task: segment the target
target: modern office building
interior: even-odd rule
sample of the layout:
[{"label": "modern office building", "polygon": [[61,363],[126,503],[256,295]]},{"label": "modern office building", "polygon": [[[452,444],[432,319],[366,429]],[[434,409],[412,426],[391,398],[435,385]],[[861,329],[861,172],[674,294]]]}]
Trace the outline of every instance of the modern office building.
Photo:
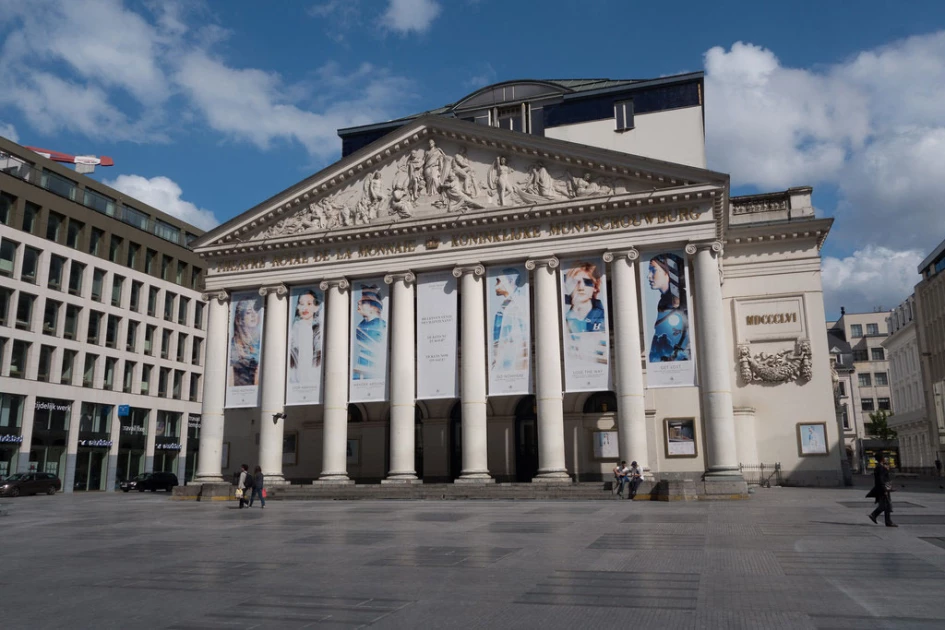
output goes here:
[{"label": "modern office building", "polygon": [[942,241],[917,268],[922,280],[915,286],[916,335],[918,342],[919,359],[921,363],[926,414],[928,419],[929,451],[928,455],[934,465],[935,459],[945,462],[945,272],[945,241]]},{"label": "modern office building", "polygon": [[60,476],[64,490],[114,490],[117,481],[154,470],[175,472],[182,480],[193,475],[198,448],[205,334],[205,305],[201,292],[205,266],[187,246],[203,232],[115,190],[0,137],[0,421],[0,474],[46,472]]},{"label": "modern office building", "polygon": [[448,106],[405,119],[341,131],[342,159],[197,239],[193,246],[206,262],[209,311],[199,481],[218,482],[242,463],[259,462],[268,479],[319,483],[452,481],[471,484],[499,481],[571,482],[608,478],[619,459],[636,460],[648,475],[661,480],[690,481],[704,494],[746,496],[740,465],[780,464],[787,483],[836,485],[841,482],[840,454],[820,274],[820,250],[833,220],[815,218],[808,187],[732,199],[727,175],[705,170],[703,75],[697,73],[651,80],[512,81],[483,88]]}]

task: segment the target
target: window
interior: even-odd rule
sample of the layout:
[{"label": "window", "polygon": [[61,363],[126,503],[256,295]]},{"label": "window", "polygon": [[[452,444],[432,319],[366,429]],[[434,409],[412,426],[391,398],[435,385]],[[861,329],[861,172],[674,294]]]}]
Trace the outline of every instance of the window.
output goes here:
[{"label": "window", "polygon": [[113,306],[119,307],[121,303],[122,286],[125,279],[123,276],[117,275],[113,275],[111,303]]},{"label": "window", "polygon": [[105,235],[104,231],[92,226],[90,236],[89,253],[96,256],[100,255],[100,249]]},{"label": "window", "polygon": [[25,378],[26,373],[28,356],[31,344],[21,340],[13,340],[12,352],[9,370],[9,376],[15,378]]},{"label": "window", "polygon": [[176,399],[180,399],[182,391],[182,384],[184,376],[184,372],[180,370],[174,370],[174,379],[173,384],[172,397]]},{"label": "window", "polygon": [[891,409],[890,402],[890,398],[886,397],[881,397],[877,399],[879,409],[888,411]]},{"label": "window", "polygon": [[159,375],[158,390],[157,395],[160,397],[166,397],[167,393],[167,389],[170,372],[170,368],[159,368]]},{"label": "window", "polygon": [[170,272],[172,265],[173,260],[170,256],[164,255],[162,257],[161,273],[161,277],[163,280],[170,281]]},{"label": "window", "polygon": [[9,225],[13,217],[17,198],[5,192],[0,192],[0,223],[7,225]]},{"label": "window", "polygon": [[849,430],[851,428],[850,424],[849,417],[848,407],[844,404],[841,409],[841,415],[842,425],[845,430]]},{"label": "window", "polygon": [[43,334],[56,336],[58,320],[58,315],[61,307],[61,303],[47,298],[45,303],[43,323]]},{"label": "window", "polygon": [[177,362],[183,363],[185,360],[185,352],[187,337],[188,336],[182,333],[178,335],[178,339],[176,357]]},{"label": "window", "polygon": [[496,111],[496,126],[500,128],[521,132],[527,132],[526,114],[527,109],[521,105],[515,105],[515,106],[500,108]]},{"label": "window", "polygon": [[42,175],[41,182],[41,186],[53,193],[69,199],[75,201],[76,193],[76,183],[68,179],[50,171],[44,169]]},{"label": "window", "polygon": [[83,204],[87,207],[109,216],[114,216],[116,209],[115,201],[108,197],[97,192],[87,188],[84,192]]},{"label": "window", "polygon": [[879,325],[875,323],[867,323],[867,335],[879,335]]},{"label": "window", "polygon": [[105,345],[110,348],[115,348],[117,344],[118,329],[120,325],[120,317],[113,315],[108,315],[106,328]]},{"label": "window", "polygon": [[[0,287],[0,325],[5,326],[7,325],[12,291],[6,288]],[[1,354],[0,358],[2,358]]]},{"label": "window", "polygon": [[847,395],[844,381],[840,381],[836,384],[838,384],[838,395],[842,397],[846,396]]},{"label": "window", "polygon": [[869,361],[867,349],[853,349],[853,358],[854,362],[865,361]]},{"label": "window", "polygon": [[23,252],[23,259],[20,277],[22,281],[35,284],[37,281],[39,262],[41,251],[25,245]]},{"label": "window", "polygon": [[876,386],[888,386],[888,374],[885,372],[874,373],[875,380]]},{"label": "window", "polygon": [[57,213],[50,211],[48,215],[47,222],[46,239],[55,242],[60,242],[62,225],[65,221],[65,217]]},{"label": "window", "polygon": [[20,292],[18,301],[16,317],[16,328],[24,330],[30,330],[32,321],[33,307],[36,297],[30,294]]},{"label": "window", "polygon": [[125,205],[122,209],[122,218],[123,222],[143,230],[147,230],[150,220],[150,216],[146,213]]},{"label": "window", "polygon": [[25,202],[23,223],[23,231],[33,234],[37,226],[37,220],[41,211],[41,207],[28,201]]},{"label": "window", "polygon": [[132,320],[128,322],[128,326],[126,340],[126,350],[130,352],[136,352],[136,340],[139,323]]},{"label": "window", "polygon": [[871,360],[876,361],[881,361],[885,360],[884,349],[880,347],[881,348],[871,348],[870,351],[871,356]]},{"label": "window", "polygon": [[120,252],[123,240],[119,237],[112,235],[110,241],[108,258],[110,262],[118,263],[119,261]]},{"label": "window", "polygon": [[87,332],[87,343],[97,344],[101,325],[101,321],[103,317],[102,313],[92,310],[94,311],[90,311]]},{"label": "window", "polygon": [[159,291],[159,289],[155,287],[150,287],[149,291],[147,313],[147,315],[151,316],[155,316],[156,312],[156,308]]},{"label": "window", "polygon": [[84,264],[72,261],[70,265],[69,290],[69,293],[73,295],[79,295],[82,290],[82,282],[85,268]]},{"label": "window", "polygon": [[63,274],[66,262],[66,259],[57,255],[51,255],[47,286],[51,289],[57,290],[61,290],[62,284]]},{"label": "window", "polygon": [[180,243],[180,229],[159,219],[155,219],[153,233],[163,239],[175,243]]},{"label": "window", "polygon": [[4,238],[0,243],[0,274],[11,276],[13,275],[16,255],[17,243]]},{"label": "window", "polygon": [[140,394],[145,395],[149,394],[151,376],[152,370],[152,366],[147,364],[143,364],[142,369],[142,378],[140,386]]},{"label": "window", "polygon": [[153,356],[153,340],[156,327],[152,325],[147,325],[146,327],[144,345],[144,353]]},{"label": "window", "polygon": [[189,390],[189,400],[192,402],[198,402],[199,391],[200,383],[200,375],[193,373],[190,378]]},{"label": "window", "polygon": [[194,328],[201,330],[203,329],[203,321],[204,303],[199,301],[195,303]]},{"label": "window", "polygon": [[96,301],[102,301],[103,289],[103,285],[106,273],[105,270],[97,269],[97,268],[93,270],[93,279],[91,293],[91,298]]},{"label": "window", "polygon": [[114,388],[114,379],[117,362],[117,358],[106,358],[105,365],[104,385],[103,385],[104,389],[111,390]]},{"label": "window", "polygon": [[66,245],[74,249],[78,249],[79,243],[81,239],[83,230],[85,226],[84,223],[78,221],[72,218],[69,219]]},{"label": "window", "polygon": [[95,370],[96,364],[98,359],[98,355],[92,354],[86,354],[82,385],[84,387],[92,387],[94,382]]},{"label": "window", "polygon": [[199,290],[199,284],[200,274],[202,270],[197,267],[191,267],[191,288],[195,290]]},{"label": "window", "polygon": [[862,329],[862,325],[858,324],[851,324],[850,331],[851,337],[862,337],[863,335]]},{"label": "window", "polygon": [[868,372],[863,374],[858,374],[859,387],[868,387],[872,385],[871,380],[871,376]]},{"label": "window", "polygon": [[124,368],[123,384],[122,391],[125,393],[131,393],[132,389],[134,372],[137,363],[126,361]]},{"label": "window", "polygon": [[200,365],[201,352],[202,348],[202,339],[194,336],[192,347],[191,359],[191,363],[195,365]]},{"label": "window", "polygon": [[178,323],[182,325],[186,325],[187,318],[188,314],[190,299],[182,296],[179,298],[178,319]]},{"label": "window", "polygon": [[620,131],[631,130],[634,126],[634,109],[632,100],[616,102],[614,105],[615,117],[615,130]]},{"label": "window", "polygon": [[145,266],[145,273],[153,275],[154,267],[154,260],[157,256],[157,252],[149,248],[146,249]]},{"label": "window", "polygon": [[72,384],[75,359],[77,355],[77,351],[71,350],[64,350],[61,372],[60,383],[70,385]]},{"label": "window", "polygon": [[169,351],[171,343],[172,337],[172,331],[168,329],[163,329],[162,334],[162,339],[161,350],[160,355],[162,359],[167,359],[169,356]]},{"label": "window", "polygon": [[76,339],[79,315],[81,310],[80,307],[73,305],[67,305],[66,312],[63,335],[65,339]]},{"label": "window", "polygon": [[55,348],[51,346],[41,345],[38,364],[37,381],[49,382],[50,378],[50,372]]},{"label": "window", "polygon": [[128,246],[127,259],[127,267],[133,269],[137,269],[137,264],[138,256],[140,249],[140,245],[136,243],[129,242]]},{"label": "window", "polygon": [[184,279],[186,271],[186,263],[178,261],[177,266],[177,272],[176,283],[181,286],[184,286]]},{"label": "window", "polygon": [[173,319],[174,303],[176,294],[168,291],[165,292],[164,307],[164,314],[163,316],[165,321],[172,321]]},{"label": "window", "polygon": [[131,285],[130,298],[130,302],[129,307],[131,311],[138,312],[139,310],[139,306],[140,294],[143,283],[136,281],[132,281]]},{"label": "window", "polygon": [[871,412],[875,410],[874,403],[874,398],[862,398],[861,401],[861,407],[862,411],[866,411]]}]

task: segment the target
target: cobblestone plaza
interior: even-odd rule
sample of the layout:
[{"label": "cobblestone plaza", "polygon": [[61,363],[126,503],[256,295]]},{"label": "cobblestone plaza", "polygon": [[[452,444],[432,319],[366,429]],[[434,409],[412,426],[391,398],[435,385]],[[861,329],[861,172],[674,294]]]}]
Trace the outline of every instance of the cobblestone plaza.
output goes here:
[{"label": "cobblestone plaza", "polygon": [[945,494],[936,483],[896,493],[895,530],[870,524],[865,489],[761,489],[746,501],[678,503],[607,501],[270,501],[266,508],[239,509],[231,502],[175,502],[160,494],[24,497],[0,502],[4,539],[2,584],[4,628],[122,628],[213,629],[348,627],[576,628],[581,627],[692,628],[941,628],[945,622]]}]

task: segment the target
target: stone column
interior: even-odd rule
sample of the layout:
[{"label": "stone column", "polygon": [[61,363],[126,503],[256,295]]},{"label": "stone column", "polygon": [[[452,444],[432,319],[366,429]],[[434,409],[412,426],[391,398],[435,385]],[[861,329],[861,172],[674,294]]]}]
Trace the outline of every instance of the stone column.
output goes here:
[{"label": "stone column", "polygon": [[538,424],[539,470],[532,482],[570,483],[571,479],[566,470],[565,461],[562,376],[561,369],[561,322],[559,314],[559,297],[557,271],[560,262],[554,257],[531,259],[526,262],[526,269],[533,271],[535,294],[536,355],[536,395]]},{"label": "stone column", "polygon": [[321,282],[320,287],[326,294],[326,328],[323,362],[325,372],[324,393],[323,440],[322,472],[314,484],[354,484],[348,477],[346,467],[349,348],[349,324],[350,312],[348,279],[340,278]]},{"label": "stone column", "polygon": [[224,411],[226,384],[229,311],[229,295],[224,291],[203,295],[209,306],[206,342],[203,397],[201,415],[201,427],[198,464],[193,484],[211,483],[223,483],[222,470],[222,455],[224,431]]},{"label": "stone column", "polygon": [[81,420],[81,403],[74,401],[71,406],[70,417],[69,430],[67,438],[67,448],[64,474],[62,480],[63,485],[62,490],[65,493],[73,493],[76,468],[77,452]]},{"label": "stone column", "polygon": [[720,271],[718,259],[722,253],[722,244],[718,241],[710,243],[690,244],[686,246],[686,253],[695,257],[695,315],[698,319],[699,351],[701,355],[701,377],[700,388],[703,400],[704,423],[706,428],[706,451],[707,477],[716,476],[741,478],[738,468],[730,372],[730,359],[733,354],[727,339],[722,297]]},{"label": "stone column", "polygon": [[636,262],[639,258],[639,252],[632,248],[621,252],[607,252],[602,256],[606,262],[611,263],[611,276],[613,284],[615,365],[617,405],[618,439],[620,459],[629,462],[636,460],[642,471],[649,470],[646,424],[645,389],[641,355],[640,330],[640,311],[637,296],[637,273]]},{"label": "stone column", "polygon": [[457,267],[452,272],[455,277],[460,279],[460,294],[462,303],[461,356],[462,453],[462,472],[456,483],[490,483],[494,481],[489,473],[488,466],[485,340],[483,277],[485,273],[484,266],[477,264],[471,266]]},{"label": "stone column", "polygon": [[286,360],[287,352],[288,290],[283,284],[261,287],[258,294],[266,298],[261,374],[262,380],[259,455],[259,463],[268,485],[279,485],[285,483],[282,466],[282,455],[285,413]]},{"label": "stone column", "polygon": [[410,272],[385,275],[384,282],[393,286],[391,324],[391,354],[390,467],[388,477],[381,483],[423,483],[416,477],[415,464],[415,403],[416,381],[415,370],[416,360],[414,291],[415,275]]}]

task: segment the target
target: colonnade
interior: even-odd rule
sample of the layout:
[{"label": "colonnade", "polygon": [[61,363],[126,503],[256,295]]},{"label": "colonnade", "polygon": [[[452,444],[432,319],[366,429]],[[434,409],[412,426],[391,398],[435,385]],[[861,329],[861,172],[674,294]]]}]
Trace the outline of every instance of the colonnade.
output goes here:
[{"label": "colonnade", "polygon": [[[698,338],[708,477],[738,475],[730,373],[731,354],[726,338],[719,263],[720,242],[689,244],[685,250],[695,263],[694,312]],[[536,392],[540,467],[534,482],[570,482],[565,459],[560,317],[546,315],[559,312],[559,261],[554,256],[525,260],[525,266],[533,275],[534,299]],[[642,469],[648,469],[644,375],[641,363],[640,314],[636,287],[638,250],[630,249],[602,254],[612,268],[615,380],[620,458],[636,460]],[[474,264],[453,268],[462,296],[460,343],[460,396],[462,411],[462,470],[456,483],[492,483],[488,465],[487,438],[487,389],[484,282],[485,266]],[[384,483],[419,483],[414,467],[416,372],[414,273],[407,271],[386,275],[384,281],[392,287],[390,386],[390,470]],[[346,468],[350,311],[349,282],[345,277],[322,281],[320,287],[325,293],[324,403],[322,470],[316,483],[351,484]],[[288,289],[282,284],[263,286],[258,292],[267,299],[261,373],[260,465],[270,482],[282,481],[282,438],[284,429],[288,300]],[[227,361],[229,298],[225,291],[210,294],[200,453],[195,483],[223,482],[221,466]]]}]

